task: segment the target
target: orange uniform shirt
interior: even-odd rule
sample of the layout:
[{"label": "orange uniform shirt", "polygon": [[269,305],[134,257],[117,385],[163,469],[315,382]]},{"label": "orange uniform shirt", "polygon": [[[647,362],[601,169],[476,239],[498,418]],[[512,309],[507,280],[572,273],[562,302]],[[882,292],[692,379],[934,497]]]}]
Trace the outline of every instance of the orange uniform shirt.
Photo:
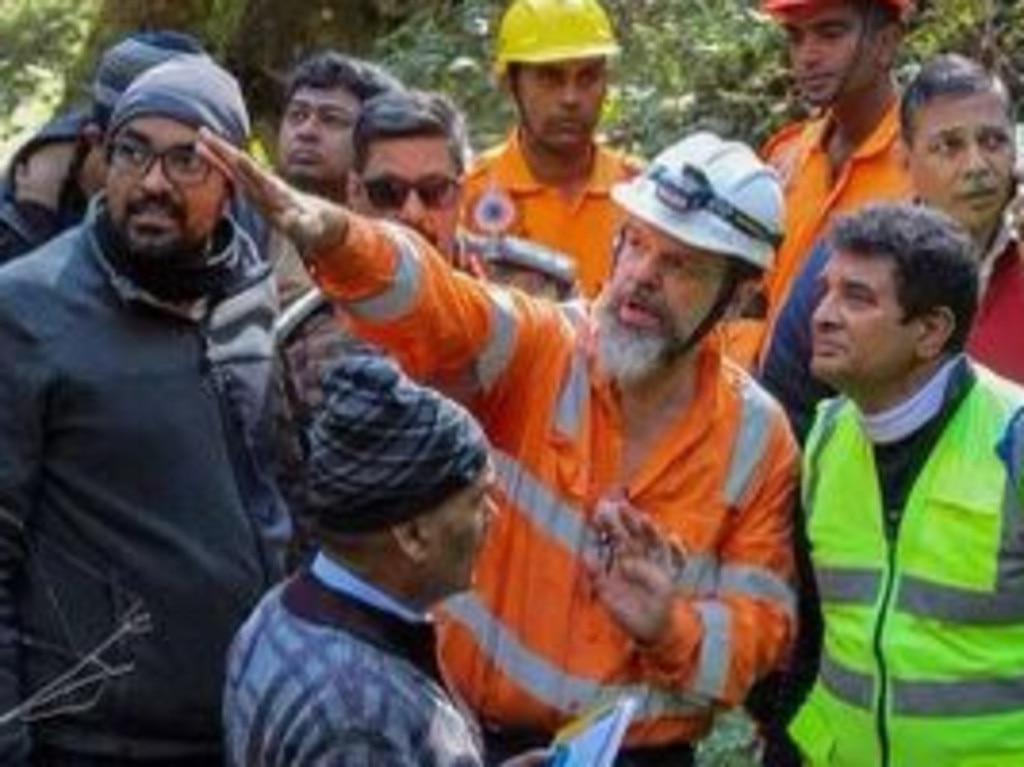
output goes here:
[{"label": "orange uniform shirt", "polygon": [[464,200],[463,225],[472,231],[488,234],[491,225],[501,232],[541,243],[573,258],[584,295],[594,297],[610,273],[613,239],[623,215],[610,198],[611,186],[640,172],[639,163],[598,144],[590,180],[576,199],[569,200],[557,189],[543,184],[534,177],[524,156],[517,131],[508,140],[483,154],[467,174],[464,184]]},{"label": "orange uniform shirt", "polygon": [[775,266],[768,274],[766,287],[769,304],[769,319],[780,309],[790,285],[818,240],[826,233],[829,222],[835,214],[855,210],[868,203],[911,198],[913,193],[904,160],[903,148],[899,134],[898,102],[894,102],[869,137],[854,152],[837,177],[833,175],[825,144],[830,119],[828,115],[784,128],[766,143],[761,155],[781,174],[785,198],[784,240],[777,254]]},{"label": "orange uniform shirt", "polygon": [[[453,271],[423,241],[356,219],[343,246],[317,257],[313,267],[324,291],[342,301],[358,333],[393,354],[415,377],[431,379],[442,373],[477,382],[470,407],[487,431],[500,484],[499,511],[477,563],[477,578],[472,592],[449,603],[441,622],[440,650],[448,677],[481,718],[499,726],[551,733],[581,712],[624,693],[638,696],[639,710],[627,740],[638,746],[693,740],[708,730],[715,707],[740,703],[755,679],[777,665],[786,653],[795,627],[790,532],[797,453],[780,408],[743,372],[722,358],[717,337],[709,335],[698,352],[696,394],[687,411],[666,417],[663,432],[632,477],[622,477],[623,415],[614,384],[600,374],[591,351],[593,326],[585,305],[560,305],[483,283]],[[662,642],[643,648],[632,641],[595,595],[583,559],[598,544],[589,521],[601,496],[621,493],[685,548],[685,562],[677,574],[678,595],[668,631]]]},{"label": "orange uniform shirt", "polygon": [[793,281],[816,244],[827,232],[829,223],[834,214],[856,210],[868,203],[912,198],[911,183],[905,166],[898,122],[898,103],[894,102],[870,136],[853,153],[838,176],[834,177],[825,144],[830,120],[830,115],[784,127],[764,144],[761,154],[781,175],[785,199],[784,240],[776,255],[775,265],[765,277],[768,318],[727,323],[727,354],[746,369],[756,368],[776,315],[780,311]]}]

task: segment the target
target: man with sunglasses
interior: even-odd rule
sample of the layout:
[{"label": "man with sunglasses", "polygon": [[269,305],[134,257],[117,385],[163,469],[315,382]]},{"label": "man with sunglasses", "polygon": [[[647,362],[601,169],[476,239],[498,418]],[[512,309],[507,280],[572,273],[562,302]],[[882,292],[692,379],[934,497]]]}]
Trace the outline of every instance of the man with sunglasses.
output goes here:
[{"label": "man with sunglasses", "polygon": [[285,509],[269,477],[262,431],[269,380],[275,300],[270,269],[226,212],[232,193],[231,181],[196,150],[197,130],[205,127],[238,146],[246,141],[250,122],[236,80],[206,57],[181,57],[142,74],[116,102],[105,141],[108,169],[103,194],[94,200],[83,223],[0,271],[0,602],[0,764],[55,767],[216,766],[223,764],[219,708],[228,642],[262,593],[281,576],[280,555],[288,529]]},{"label": "man with sunglasses", "polygon": [[[462,115],[446,96],[433,92],[395,90],[372,97],[363,105],[353,130],[351,163],[346,197],[354,212],[402,224],[423,237],[455,267],[479,277],[495,277],[522,287],[531,286],[553,298],[572,296],[576,283],[569,259],[517,238],[500,237],[494,241],[469,235],[458,228],[462,180],[470,148]],[[283,389],[282,405],[289,413],[276,438],[281,446],[279,461],[296,522],[295,558],[300,559],[312,544],[312,516],[306,512],[303,448],[295,434],[311,422],[313,411],[321,398],[320,384],[324,369],[351,346],[333,316],[333,305],[315,289],[297,307],[285,311],[279,324],[282,341],[290,346],[281,356],[281,373],[288,376],[294,385]],[[292,352],[292,339],[315,327],[316,333],[335,338],[329,347],[324,339],[320,354],[300,356]],[[460,398],[465,388],[459,381],[441,378],[431,382],[447,394]],[[298,322],[298,311],[307,312],[308,320]]]},{"label": "man with sunglasses", "polygon": [[787,125],[767,142],[761,153],[781,174],[786,198],[785,237],[773,270],[767,274],[762,298],[749,308],[753,317],[766,316],[766,321],[755,320],[738,331],[730,347],[738,359],[751,366],[760,355],[765,332],[769,330],[794,278],[835,213],[854,210],[868,202],[909,198],[911,185],[900,152],[898,120],[898,94],[893,75],[896,54],[902,38],[904,17],[911,11],[912,0],[763,0],[761,7],[781,25],[785,33],[790,64],[798,96],[816,113],[811,119]]},{"label": "man with sunglasses", "polygon": [[794,631],[790,528],[797,452],[781,410],[748,375],[724,358],[716,326],[772,260],[782,218],[782,194],[775,174],[746,146],[704,132],[688,137],[659,155],[645,174],[614,188],[613,196],[625,220],[613,254],[615,270],[592,311],[583,303],[560,305],[499,289],[454,271],[429,246],[347,210],[293,191],[226,143],[204,133],[202,147],[223,163],[269,218],[295,238],[324,291],[343,305],[357,333],[390,351],[418,379],[458,373],[475,385],[472,409],[488,432],[500,485],[498,515],[478,561],[475,585],[469,595],[449,603],[441,628],[441,653],[448,677],[484,723],[491,762],[547,741],[560,726],[598,705],[625,696],[634,696],[639,707],[617,765],[692,765],[694,743],[708,731],[715,708],[740,702],[752,683],[783,659]]},{"label": "man with sunglasses", "polygon": [[576,294],[575,266],[569,258],[535,242],[507,236],[488,237],[471,234],[459,226],[459,214],[463,193],[463,179],[470,152],[464,117],[448,98],[440,93],[411,91],[384,94],[367,102],[354,131],[353,169],[349,177],[349,202],[356,212],[397,221],[421,234],[458,269],[562,301]]}]

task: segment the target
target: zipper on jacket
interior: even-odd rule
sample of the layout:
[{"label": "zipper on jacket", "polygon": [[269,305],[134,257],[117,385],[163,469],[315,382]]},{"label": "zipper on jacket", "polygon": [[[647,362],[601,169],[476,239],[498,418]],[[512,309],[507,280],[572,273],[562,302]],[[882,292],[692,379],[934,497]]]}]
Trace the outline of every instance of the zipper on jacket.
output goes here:
[{"label": "zipper on jacket", "polygon": [[876,725],[880,754],[879,767],[889,767],[891,758],[887,716],[890,693],[886,660],[883,650],[883,639],[894,588],[896,571],[896,554],[899,524],[902,515],[890,512],[883,512],[883,523],[886,546],[886,571],[881,602],[873,638],[873,648],[878,672],[877,676],[879,686],[876,711]]},{"label": "zipper on jacket", "polygon": [[247,502],[239,475],[240,469],[237,462],[242,454],[239,450],[245,450],[245,445],[239,445],[238,435],[233,427],[234,415],[226,401],[227,393],[227,384],[224,377],[226,373],[208,358],[209,345],[208,326],[212,311],[208,310],[206,315],[198,327],[197,335],[199,346],[200,370],[202,378],[206,380],[212,388],[224,435],[233,482],[242,510],[246,525],[252,535],[258,564],[264,584],[269,587],[275,582],[260,528],[247,506]]}]

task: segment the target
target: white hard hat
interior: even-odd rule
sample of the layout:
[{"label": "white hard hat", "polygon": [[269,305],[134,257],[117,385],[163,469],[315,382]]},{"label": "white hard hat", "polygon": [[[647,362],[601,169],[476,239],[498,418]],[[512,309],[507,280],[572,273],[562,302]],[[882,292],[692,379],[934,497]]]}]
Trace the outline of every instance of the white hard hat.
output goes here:
[{"label": "white hard hat", "polygon": [[669,236],[700,249],[731,256],[763,269],[771,268],[775,250],[782,238],[783,194],[777,173],[760,160],[748,146],[740,142],[724,140],[709,132],[700,132],[685,138],[658,155],[642,175],[613,187],[612,198],[628,213],[650,224]]}]

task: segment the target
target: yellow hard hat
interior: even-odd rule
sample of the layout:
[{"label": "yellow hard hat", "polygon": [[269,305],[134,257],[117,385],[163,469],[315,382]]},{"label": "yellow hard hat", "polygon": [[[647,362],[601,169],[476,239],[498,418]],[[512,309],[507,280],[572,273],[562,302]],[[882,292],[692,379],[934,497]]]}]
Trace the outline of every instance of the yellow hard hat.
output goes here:
[{"label": "yellow hard hat", "polygon": [[584,58],[612,56],[620,51],[606,12],[596,0],[514,0],[503,16],[499,30],[495,60],[495,71],[502,76],[510,63],[534,64]]}]

